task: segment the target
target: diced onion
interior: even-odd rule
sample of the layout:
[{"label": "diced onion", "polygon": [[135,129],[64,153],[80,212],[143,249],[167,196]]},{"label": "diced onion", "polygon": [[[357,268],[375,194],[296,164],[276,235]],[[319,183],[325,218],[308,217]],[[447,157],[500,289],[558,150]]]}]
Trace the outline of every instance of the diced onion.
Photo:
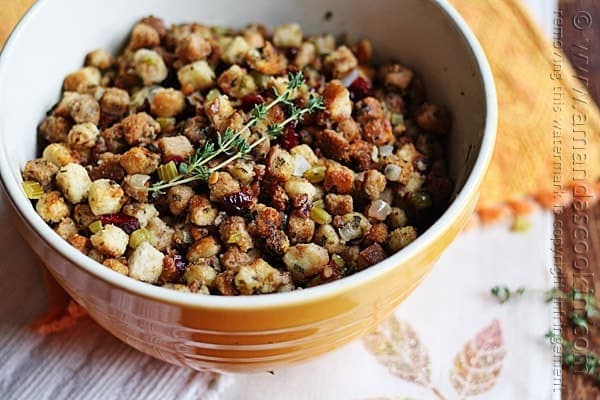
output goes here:
[{"label": "diced onion", "polygon": [[422,159],[418,159],[415,163],[416,166],[419,171],[422,172],[426,171],[427,167],[427,166],[426,162]]},{"label": "diced onion", "polygon": [[360,76],[359,71],[356,67],[354,70],[353,70],[340,80],[345,87],[348,87]]},{"label": "diced onion", "polygon": [[402,168],[399,166],[395,164],[389,164],[385,167],[384,172],[384,174],[389,181],[396,182],[400,179],[402,172]]},{"label": "diced onion", "polygon": [[379,150],[377,147],[373,147],[372,149],[371,156],[371,160],[374,162],[378,162],[379,160]]},{"label": "diced onion", "polygon": [[383,157],[391,156],[393,153],[393,146],[391,145],[386,145],[379,147],[379,154]]},{"label": "diced onion", "polygon": [[356,212],[346,214],[342,217],[343,219],[343,225],[338,228],[339,235],[345,242],[352,240],[360,238],[364,236],[370,229],[371,225],[365,216]]},{"label": "diced onion", "polygon": [[294,170],[293,175],[299,177],[303,176],[305,172],[311,168],[311,164],[306,160],[306,158],[299,154],[293,155],[294,159]]},{"label": "diced onion", "polygon": [[368,216],[383,222],[388,216],[391,212],[391,206],[386,202],[382,200],[374,200],[371,204],[367,212]]}]

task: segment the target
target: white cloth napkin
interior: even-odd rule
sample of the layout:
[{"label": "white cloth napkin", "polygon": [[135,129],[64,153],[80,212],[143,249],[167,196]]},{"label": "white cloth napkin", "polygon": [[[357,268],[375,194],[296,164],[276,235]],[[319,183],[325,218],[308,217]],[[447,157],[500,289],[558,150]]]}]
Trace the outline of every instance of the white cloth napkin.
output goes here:
[{"label": "white cloth napkin", "polygon": [[[551,248],[552,214],[539,212],[532,216],[532,229],[525,233],[512,233],[503,224],[483,230],[478,229],[462,234],[443,255],[431,274],[397,310],[391,320],[370,335],[330,354],[298,366],[276,370],[274,375],[266,374],[236,376],[231,386],[225,390],[222,400],[312,399],[456,399],[460,398],[545,400],[560,396],[554,392],[552,350],[543,335],[552,327],[551,307],[545,300],[542,291],[551,288],[550,268],[553,262]],[[513,288],[526,287],[538,291],[501,304],[490,295],[490,288],[500,284]]]}]

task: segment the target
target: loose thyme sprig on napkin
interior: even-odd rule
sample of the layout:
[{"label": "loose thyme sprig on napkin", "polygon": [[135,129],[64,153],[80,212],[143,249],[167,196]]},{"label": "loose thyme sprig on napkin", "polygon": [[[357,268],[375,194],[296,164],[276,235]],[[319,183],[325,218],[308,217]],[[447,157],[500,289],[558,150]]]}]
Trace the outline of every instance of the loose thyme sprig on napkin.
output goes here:
[{"label": "loose thyme sprig on napkin", "polygon": [[[323,98],[310,94],[306,108],[298,108],[290,99],[291,93],[303,84],[304,80],[302,72],[288,74],[288,84],[284,93],[280,94],[268,105],[263,104],[255,105],[251,117],[242,128],[237,131],[228,128],[223,134],[217,133],[216,142],[210,141],[200,148],[185,162],[180,163],[178,169],[172,161],[160,167],[159,172],[160,180],[149,188],[154,196],[163,193],[163,189],[199,180],[207,180],[210,175],[239,158],[243,157],[261,143],[268,139],[278,137],[282,132],[284,127],[301,119],[304,115],[323,108]],[[290,116],[282,122],[268,126],[266,134],[251,144],[241,135],[266,117],[268,112],[276,105],[280,103],[286,105],[289,109]],[[217,165],[209,168],[206,163],[223,154],[231,156]]]}]

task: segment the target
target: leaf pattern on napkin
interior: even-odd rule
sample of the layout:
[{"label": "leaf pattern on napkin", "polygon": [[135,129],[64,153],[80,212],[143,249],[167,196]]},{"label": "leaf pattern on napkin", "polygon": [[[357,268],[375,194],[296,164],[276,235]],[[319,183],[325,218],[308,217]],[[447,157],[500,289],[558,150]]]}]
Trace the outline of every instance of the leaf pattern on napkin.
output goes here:
[{"label": "leaf pattern on napkin", "polygon": [[454,360],[453,367],[450,372],[450,380],[452,385],[461,398],[479,395],[491,389],[495,384],[501,370],[506,353],[503,342],[501,326],[498,320],[494,320],[492,323],[483,329],[473,338],[467,342],[456,356]]},{"label": "leaf pattern on napkin", "polygon": [[398,320],[392,316],[373,331],[363,337],[363,341],[367,349],[375,356],[378,361],[388,369],[390,373],[410,382],[424,386],[429,388],[431,372],[429,355],[427,350],[421,343],[418,336],[412,327],[406,322]]}]

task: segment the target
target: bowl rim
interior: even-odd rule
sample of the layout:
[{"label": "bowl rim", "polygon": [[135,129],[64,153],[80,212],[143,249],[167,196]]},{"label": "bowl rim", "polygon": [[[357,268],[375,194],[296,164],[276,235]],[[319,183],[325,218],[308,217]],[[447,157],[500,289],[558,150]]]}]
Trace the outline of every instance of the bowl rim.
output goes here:
[{"label": "bowl rim", "polygon": [[[428,244],[438,239],[459,217],[477,192],[490,163],[495,143],[498,113],[496,91],[492,72],[484,52],[474,34],[455,8],[446,0],[431,0],[432,4],[438,7],[457,28],[470,49],[482,81],[486,105],[486,119],[479,153],[470,173],[462,188],[442,216],[413,242],[401,251],[366,269],[339,280],[315,287],[283,293],[278,293],[247,296],[228,296],[202,295],[181,292],[148,284],[120,274],[104,266],[81,253],[56,234],[35,211],[30,202],[23,194],[21,186],[11,177],[8,158],[4,149],[0,152],[0,180],[8,195],[7,197],[15,212],[52,248],[71,263],[97,278],[128,292],[150,299],[165,303],[193,307],[228,310],[238,309],[263,309],[287,306],[313,301],[351,290],[392,268],[400,267],[408,260],[414,257]],[[6,56],[16,44],[21,33],[49,0],[38,0],[26,12],[8,38],[0,54],[0,78],[8,61]]]}]

